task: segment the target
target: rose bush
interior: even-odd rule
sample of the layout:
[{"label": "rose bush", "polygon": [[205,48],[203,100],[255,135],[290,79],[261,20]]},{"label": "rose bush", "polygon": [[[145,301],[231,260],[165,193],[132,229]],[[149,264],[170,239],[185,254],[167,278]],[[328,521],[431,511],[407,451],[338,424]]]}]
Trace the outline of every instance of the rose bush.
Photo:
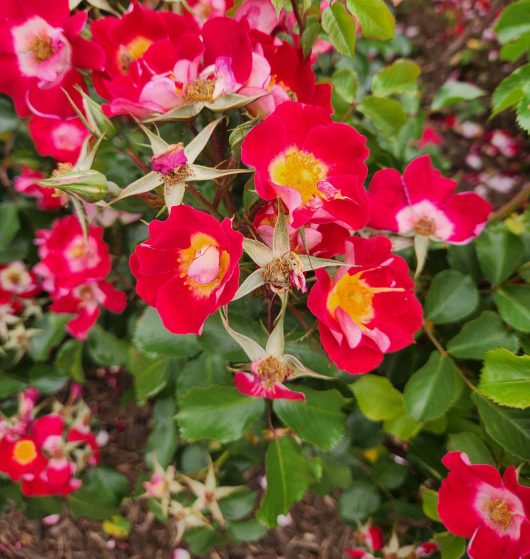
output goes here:
[{"label": "rose bush", "polygon": [[[123,503],[134,499],[173,530],[173,543],[203,557],[211,548],[261,539],[308,491],[336,497],[339,519],[353,529],[342,556],[362,558],[524,559],[530,557],[530,217],[527,207],[528,189],[513,169],[528,171],[528,161],[515,166],[525,140],[496,127],[487,132],[473,119],[487,110],[479,99],[491,93],[492,117],[512,107],[522,130],[530,131],[529,65],[516,66],[530,51],[530,0],[517,0],[500,10],[497,2],[433,2],[433,8],[453,21],[449,31],[460,48],[467,23],[484,16],[483,40],[492,42],[507,65],[498,87],[488,93],[455,73],[433,93],[422,86],[420,66],[411,59],[411,45],[396,16],[408,1],[360,0],[321,2],[266,0],[175,2],[31,1],[0,0],[0,140],[2,144],[0,227],[0,509],[19,508],[31,516],[69,515],[100,521],[108,543],[127,538],[132,528]],[[92,386],[96,378],[116,409],[137,405],[149,410],[148,436],[136,442],[144,467],[112,468],[118,424],[101,419]],[[463,174],[452,163],[443,134],[474,138]],[[483,169],[487,157],[512,161],[510,175]],[[0,538],[0,553],[10,553]]]}]

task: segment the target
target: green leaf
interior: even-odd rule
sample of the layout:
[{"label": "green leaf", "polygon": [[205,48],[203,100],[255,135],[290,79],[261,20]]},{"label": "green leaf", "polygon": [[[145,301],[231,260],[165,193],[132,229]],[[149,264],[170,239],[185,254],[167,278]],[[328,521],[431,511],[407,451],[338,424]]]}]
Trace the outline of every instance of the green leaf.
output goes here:
[{"label": "green leaf", "polygon": [[131,350],[128,369],[134,378],[134,384],[137,401],[143,405],[149,397],[156,395],[165,388],[170,374],[170,359],[166,356],[141,352],[132,347]]},{"label": "green leaf", "polygon": [[474,433],[468,432],[463,432],[459,433],[453,433],[449,435],[447,443],[447,449],[450,451],[454,451],[465,452],[468,456],[471,462],[475,464],[488,464],[495,465],[496,463],[489,449],[481,437]]},{"label": "green leaf", "polygon": [[194,441],[200,439],[213,439],[223,442],[227,442],[238,439],[243,436],[246,431],[262,414],[264,410],[264,400],[243,395],[236,391],[234,387],[218,386],[211,386],[206,388],[194,388],[185,393],[179,400],[179,409],[178,419],[182,436],[189,441]]},{"label": "green leaf", "polygon": [[237,522],[232,522],[229,527],[228,531],[237,541],[246,542],[254,541],[262,538],[268,531],[267,527],[255,519],[246,520]]},{"label": "green leaf", "polygon": [[368,375],[360,378],[349,386],[355,396],[361,412],[367,417],[373,421],[389,420],[399,415],[403,409],[403,399],[401,393],[391,385],[389,378],[372,375]]},{"label": "green leaf", "polygon": [[425,314],[431,321],[437,324],[444,324],[459,321],[473,313],[479,302],[479,297],[478,292],[471,278],[455,270],[444,270],[435,276],[426,297],[425,308]]},{"label": "green leaf", "polygon": [[61,374],[67,375],[77,382],[82,383],[85,381],[85,376],[82,361],[83,347],[83,343],[77,340],[72,339],[65,342],[58,351],[55,362],[55,366],[58,372]]},{"label": "green leaf", "polygon": [[503,320],[516,329],[526,333],[530,333],[530,285],[508,285],[494,292],[493,297],[496,305]]},{"label": "green leaf", "polygon": [[437,522],[441,522],[437,511],[438,505],[438,493],[433,490],[422,486],[421,491],[422,509],[426,517]]},{"label": "green leaf", "polygon": [[315,16],[309,16],[306,20],[304,30],[301,36],[300,42],[304,58],[305,58],[310,54],[314,44],[319,35],[321,30],[321,26],[319,17]]},{"label": "green leaf", "polygon": [[156,310],[152,308],[147,308],[141,317],[138,319],[133,337],[133,342],[137,347],[145,352],[164,354],[173,357],[190,357],[199,353],[201,350],[195,335],[175,335],[168,331],[164,326]]},{"label": "green leaf", "polygon": [[468,101],[476,99],[485,95],[487,93],[478,87],[468,83],[451,80],[445,83],[435,94],[432,104],[432,111],[438,111],[443,108],[463,101]]},{"label": "green leaf", "polygon": [[508,61],[512,63],[516,62],[519,58],[530,51],[530,32],[527,32],[515,40],[511,42],[505,44],[501,49],[499,56],[500,60]]},{"label": "green leaf", "polygon": [[388,135],[396,134],[408,120],[408,117],[400,103],[392,99],[370,96],[365,96],[357,106],[357,110],[370,120],[374,125]]},{"label": "green leaf", "polygon": [[2,203],[0,206],[0,250],[4,250],[8,249],[20,227],[20,222],[18,216],[18,209],[15,203]]},{"label": "green leaf", "polygon": [[480,393],[500,405],[523,409],[530,407],[530,355],[517,356],[506,349],[495,349],[487,353],[478,388]]},{"label": "green leaf", "polygon": [[362,36],[367,39],[372,39],[385,41],[393,38],[395,31],[395,19],[383,0],[347,0],[348,9],[359,19]]},{"label": "green leaf", "polygon": [[66,335],[65,326],[71,317],[70,315],[50,313],[45,314],[42,319],[37,322],[34,327],[40,330],[38,334],[30,339],[29,353],[32,358],[37,361],[44,361],[48,359],[52,349],[59,345]]},{"label": "green leaf", "polygon": [[463,538],[454,535],[448,532],[443,532],[435,535],[434,539],[439,545],[441,553],[441,559],[459,559],[463,557],[466,551],[467,545],[467,541]]},{"label": "green leaf", "polygon": [[526,64],[518,69],[501,81],[495,90],[492,97],[492,106],[493,108],[492,117],[509,108],[514,107],[520,102],[523,97],[525,92],[530,88],[530,64]]},{"label": "green leaf", "polygon": [[530,1],[524,0],[522,1],[513,3],[503,10],[494,29],[500,43],[503,44],[513,40],[530,31]]},{"label": "green leaf", "polygon": [[129,344],[126,340],[120,339],[105,330],[100,326],[96,324],[90,331],[88,341],[88,352],[92,360],[99,365],[109,366],[126,365],[128,361],[129,351]]},{"label": "green leaf", "polygon": [[476,240],[476,248],[479,265],[485,276],[492,284],[499,284],[511,276],[521,260],[524,254],[524,245],[520,237],[510,232],[506,229],[490,227]]},{"label": "green leaf", "polygon": [[26,381],[12,376],[0,371],[0,398],[2,398],[22,391],[26,387],[27,383]]},{"label": "green leaf", "polygon": [[399,59],[392,64],[380,70],[374,75],[372,83],[372,91],[375,96],[384,97],[394,94],[413,94],[417,92],[417,81],[421,71],[420,67],[413,61],[405,59]]},{"label": "green leaf", "polygon": [[392,418],[385,421],[383,425],[383,428],[385,432],[402,441],[407,441],[416,435],[422,428],[423,424],[418,422],[407,413],[403,405],[400,414]]},{"label": "green leaf", "polygon": [[83,480],[83,484],[81,488],[70,496],[69,501],[71,513],[75,518],[84,517],[93,520],[101,520],[107,518],[119,512],[119,505],[124,496],[128,493],[129,488],[129,484],[126,477],[116,471],[106,468],[97,468],[89,469]]},{"label": "green leaf", "polygon": [[498,444],[510,453],[525,460],[530,460],[530,416],[527,411],[516,410],[498,406],[476,393],[471,397],[477,406],[483,424],[488,435]]},{"label": "green leaf", "polygon": [[199,387],[207,387],[213,384],[233,386],[233,374],[227,370],[227,364],[222,357],[214,353],[202,353],[197,358],[187,362],[179,373],[177,379],[177,391],[181,395],[192,388]]},{"label": "green leaf", "polygon": [[323,29],[327,33],[330,40],[337,51],[342,54],[353,58],[355,55],[355,42],[357,27],[356,21],[353,17],[346,9],[344,5],[339,2],[335,2],[323,11],[321,20]]},{"label": "green leaf", "polygon": [[219,502],[219,505],[224,518],[230,520],[239,520],[248,515],[251,514],[255,507],[257,496],[255,492],[248,489],[243,489],[224,498]]},{"label": "green leaf", "polygon": [[318,391],[303,387],[297,387],[297,390],[303,392],[306,396],[306,402],[283,400],[274,400],[274,409],[279,418],[289,427],[304,441],[314,444],[324,450],[329,450],[338,444],[344,436],[344,428],[345,418],[340,409],[344,402],[342,395],[336,390]]},{"label": "green leaf", "polygon": [[155,460],[165,469],[172,461],[177,447],[177,429],[175,420],[176,408],[175,402],[173,398],[165,398],[157,400],[153,410],[152,423],[153,427],[151,432],[147,441],[146,454],[146,460],[152,468]]},{"label": "green leaf", "polygon": [[380,495],[375,487],[366,481],[354,481],[349,489],[343,492],[338,502],[338,510],[341,517],[347,521],[362,521],[377,511],[381,503],[381,499]]},{"label": "green leaf", "polygon": [[302,499],[310,485],[321,477],[321,464],[319,458],[310,458],[303,453],[301,448],[291,437],[280,437],[272,440],[269,444],[266,456],[266,470],[267,488],[256,517],[259,521],[270,527],[276,526],[277,518],[280,514],[286,514],[293,503]]},{"label": "green leaf", "polygon": [[404,393],[404,400],[405,408],[412,417],[418,421],[427,421],[436,419],[445,414],[456,400],[460,390],[460,380],[453,361],[448,357],[442,356],[439,351],[433,351],[425,365],[412,375],[406,386]]},{"label": "green leaf", "polygon": [[333,74],[332,81],[334,92],[340,96],[346,103],[351,104],[356,100],[358,89],[358,78],[356,73],[352,68],[344,67],[336,70]]},{"label": "green leaf", "polygon": [[482,360],[488,350],[504,347],[512,351],[516,351],[519,346],[518,338],[507,330],[502,320],[495,312],[489,311],[484,311],[479,317],[466,323],[460,332],[448,342],[447,347],[448,352],[453,356],[460,359],[469,359]]}]

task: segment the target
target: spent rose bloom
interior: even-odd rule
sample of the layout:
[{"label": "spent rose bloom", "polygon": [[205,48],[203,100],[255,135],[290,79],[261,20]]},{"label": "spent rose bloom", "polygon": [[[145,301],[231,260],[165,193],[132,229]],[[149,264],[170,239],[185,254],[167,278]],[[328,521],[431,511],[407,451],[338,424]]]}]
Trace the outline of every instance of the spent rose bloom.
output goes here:
[{"label": "spent rose bloom", "polygon": [[332,121],[328,113],[320,107],[291,102],[285,102],[277,107],[274,113],[248,133],[243,143],[241,153],[243,162],[255,169],[255,184],[258,195],[265,200],[281,199],[289,211],[292,227],[297,228],[307,223],[337,223],[353,230],[362,228],[368,221],[369,208],[367,195],[363,185],[367,172],[365,161],[369,153],[365,144],[366,139],[350,126]]},{"label": "spent rose bloom", "polygon": [[149,238],[137,246],[130,260],[131,271],[137,280],[137,292],[148,304],[156,308],[167,330],[178,334],[201,333],[206,318],[221,306],[229,303],[237,290],[239,278],[239,260],[242,254],[243,235],[233,230],[230,219],[225,219],[220,223],[211,216],[187,205],[173,206],[166,221],[154,220],[149,224]]},{"label": "spent rose bloom", "polygon": [[102,69],[104,61],[104,53],[96,43],[88,41],[80,36],[87,19],[87,12],[79,11],[70,17],[68,0],[55,0],[51,2],[25,2],[22,10],[21,3],[14,0],[2,0],[2,18],[0,22],[0,34],[3,38],[0,50],[0,92],[12,97],[18,114],[26,117],[29,113],[29,107],[39,104],[41,97],[58,96],[65,102],[61,89],[64,78],[76,68],[96,70]]},{"label": "spent rose bloom", "polygon": [[439,493],[438,513],[443,523],[449,531],[456,535],[470,539],[467,553],[471,559],[488,559],[492,558],[517,559],[527,557],[530,552],[530,488],[523,486],[518,482],[516,469],[512,466],[508,467],[503,476],[492,465],[472,464],[465,453],[450,452],[441,460],[450,472],[442,483]]},{"label": "spent rose bloom", "polygon": [[380,236],[367,239],[356,237],[347,242],[346,262],[352,267],[339,267],[333,279],[322,268],[316,271],[317,280],[309,294],[308,307],[318,320],[321,341],[330,359],[340,368],[352,374],[367,373],[381,364],[384,354],[402,349],[413,342],[413,335],[422,326],[422,308],[413,291],[414,286],[405,260],[391,253],[391,243],[389,239]]},{"label": "spent rose bloom", "polygon": [[369,187],[371,211],[369,225],[374,228],[393,231],[406,235],[420,236],[454,244],[466,244],[483,231],[492,208],[491,205],[477,194],[468,192],[455,194],[456,182],[442,176],[440,172],[433,167],[430,157],[427,155],[416,158],[406,168],[402,177],[396,169],[384,169],[376,172]]}]

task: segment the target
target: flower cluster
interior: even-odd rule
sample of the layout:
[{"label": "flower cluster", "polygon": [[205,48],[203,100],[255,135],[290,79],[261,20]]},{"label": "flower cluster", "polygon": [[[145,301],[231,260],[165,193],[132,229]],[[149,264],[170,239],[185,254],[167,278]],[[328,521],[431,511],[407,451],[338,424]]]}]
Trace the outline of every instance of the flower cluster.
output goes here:
[{"label": "flower cluster", "polygon": [[74,387],[67,403],[63,405],[55,402],[51,413],[37,416],[37,400],[40,392],[33,388],[28,388],[20,394],[18,413],[12,417],[0,417],[0,472],[5,474],[14,482],[21,482],[21,491],[25,496],[67,495],[80,488],[82,482],[78,477],[80,472],[87,467],[96,465],[99,460],[99,446],[98,439],[90,429],[91,414],[87,406],[79,397],[79,388]]},{"label": "flower cluster", "polygon": [[65,313],[74,315],[67,325],[68,333],[81,340],[86,339],[88,332],[96,322],[102,306],[112,312],[122,313],[126,306],[126,297],[124,293],[116,289],[105,279],[111,268],[111,263],[108,246],[103,239],[103,228],[90,225],[85,235],[79,222],[74,216],[68,216],[54,221],[51,229],[42,229],[37,232],[36,242],[38,246],[40,261],[34,268],[42,283],[42,288],[51,295],[52,301],[50,311],[57,313]]},{"label": "flower cluster", "polygon": [[375,559],[380,556],[383,559],[417,559],[430,557],[439,551],[439,547],[435,541],[428,541],[415,545],[409,545],[401,546],[396,533],[393,533],[389,541],[385,544],[384,534],[379,526],[373,525],[370,521],[362,526],[354,535],[357,545],[345,551],[345,556],[354,559]]},{"label": "flower cluster", "polygon": [[146,491],[144,495],[161,515],[164,519],[169,519],[174,526],[176,531],[175,543],[178,544],[187,530],[200,527],[209,527],[214,521],[223,527],[224,518],[219,505],[219,501],[243,489],[239,486],[217,486],[215,465],[210,461],[209,467],[200,477],[203,482],[178,473],[173,466],[169,466],[165,469],[156,462],[149,481],[144,482],[144,487]]}]

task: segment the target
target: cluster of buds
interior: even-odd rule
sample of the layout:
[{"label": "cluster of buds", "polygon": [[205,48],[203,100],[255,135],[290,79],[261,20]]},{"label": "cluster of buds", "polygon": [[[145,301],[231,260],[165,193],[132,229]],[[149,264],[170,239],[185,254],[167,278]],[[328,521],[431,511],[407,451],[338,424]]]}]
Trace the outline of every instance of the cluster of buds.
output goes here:
[{"label": "cluster of buds", "polygon": [[53,402],[50,413],[36,416],[42,405],[37,405],[39,391],[33,388],[28,388],[20,394],[18,413],[11,417],[0,416],[0,472],[4,473],[15,483],[21,481],[21,492],[27,496],[67,495],[81,487],[81,480],[77,477],[84,468],[98,464],[101,438],[93,433],[90,428],[91,412],[80,396],[80,389],[75,385],[66,404]]},{"label": "cluster of buds", "polygon": [[370,519],[366,524],[361,526],[354,534],[356,545],[345,552],[347,557],[355,559],[374,559],[378,558],[387,559],[417,559],[430,557],[436,553],[439,549],[438,545],[432,541],[409,545],[401,546],[397,534],[394,532],[386,545],[385,543],[384,534],[380,527],[372,524]]},{"label": "cluster of buds", "polygon": [[170,521],[176,527],[176,543],[180,542],[187,529],[210,526],[215,521],[222,527],[225,523],[219,504],[220,500],[243,489],[239,486],[217,486],[214,463],[210,462],[208,469],[201,475],[196,476],[205,481],[203,482],[180,473],[171,465],[164,469],[159,463],[155,462],[153,472],[149,481],[143,483],[146,491],[144,496],[156,505],[162,517]]}]

